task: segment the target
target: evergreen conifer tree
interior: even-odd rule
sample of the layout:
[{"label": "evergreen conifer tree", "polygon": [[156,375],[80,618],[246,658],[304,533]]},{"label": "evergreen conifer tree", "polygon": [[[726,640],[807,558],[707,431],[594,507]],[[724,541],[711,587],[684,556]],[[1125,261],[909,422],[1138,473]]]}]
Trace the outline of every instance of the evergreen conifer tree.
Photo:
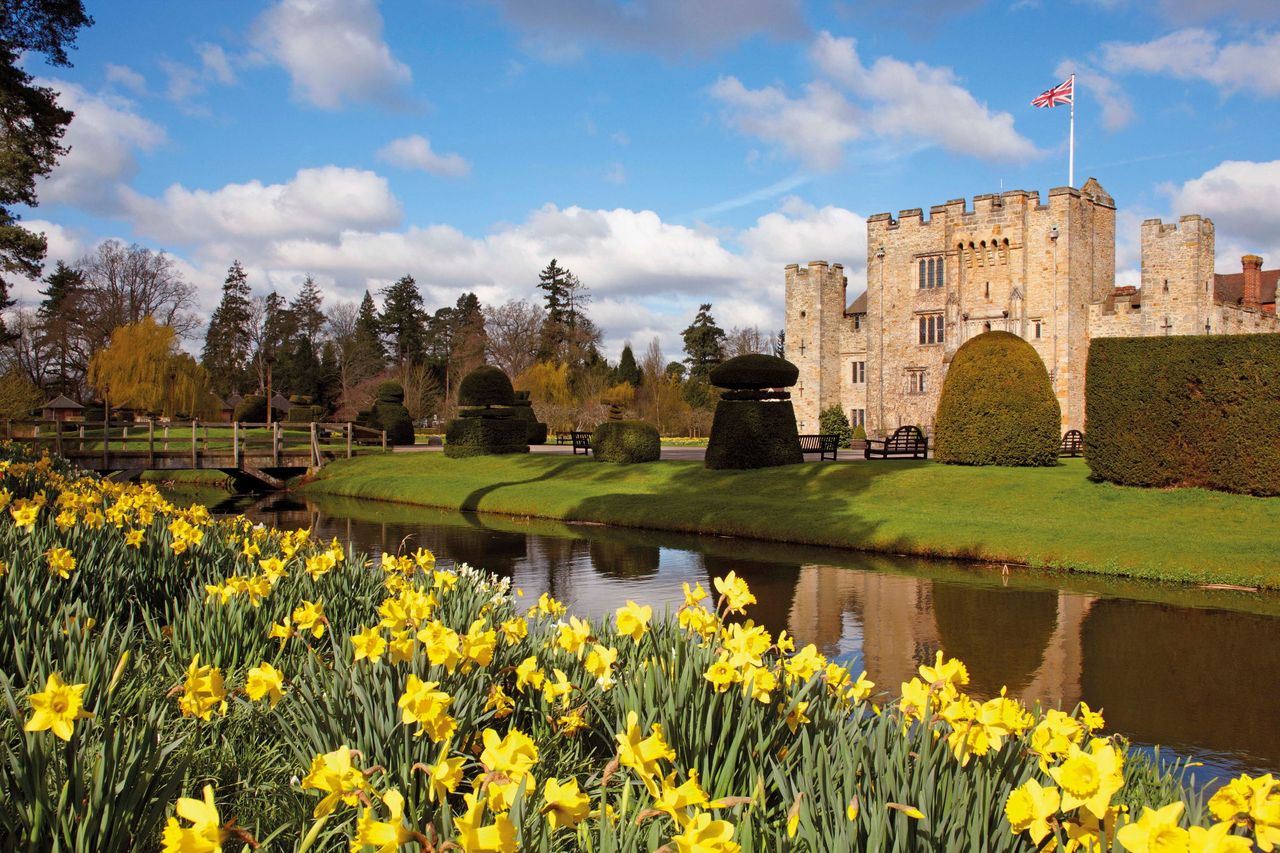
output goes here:
[{"label": "evergreen conifer tree", "polygon": [[616,371],[618,381],[626,382],[636,387],[641,386],[643,379],[643,375],[636,361],[629,340],[624,345]]},{"label": "evergreen conifer tree", "polygon": [[225,395],[239,389],[243,382],[252,352],[252,331],[249,327],[252,320],[251,290],[240,262],[236,259],[229,269],[223,287],[221,300],[210,320],[202,353],[201,361],[216,392]]},{"label": "evergreen conifer tree", "polygon": [[425,353],[425,316],[422,297],[412,276],[406,274],[396,282],[383,290],[383,308],[379,321],[380,330],[389,343],[391,357],[398,364],[421,362]]},{"label": "evergreen conifer tree", "polygon": [[298,333],[313,349],[318,346],[325,323],[325,316],[322,309],[323,296],[311,275],[307,275],[290,307]]},{"label": "evergreen conifer tree", "polygon": [[38,310],[41,342],[47,348],[49,360],[53,367],[51,379],[52,390],[77,397],[76,376],[82,376],[86,366],[79,333],[84,290],[83,274],[60,260],[51,274],[45,278],[47,289],[39,291],[44,298]]},{"label": "evergreen conifer tree", "polygon": [[700,306],[693,323],[682,332],[684,347],[687,356],[685,360],[690,366],[689,377],[691,381],[705,382],[712,368],[724,360],[724,346],[725,332],[716,323],[710,312],[711,304],[705,303]]},{"label": "evergreen conifer tree", "polygon": [[373,375],[384,369],[386,358],[386,351],[382,342],[375,302],[367,289],[360,304],[355,326],[353,359],[361,368],[360,372]]}]

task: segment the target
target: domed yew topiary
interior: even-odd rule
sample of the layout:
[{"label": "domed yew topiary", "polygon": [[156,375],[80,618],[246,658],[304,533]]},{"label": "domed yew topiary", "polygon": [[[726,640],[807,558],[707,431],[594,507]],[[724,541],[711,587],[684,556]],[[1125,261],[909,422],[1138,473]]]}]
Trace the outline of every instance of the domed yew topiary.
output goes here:
[{"label": "domed yew topiary", "polygon": [[709,376],[711,384],[718,387],[735,390],[753,390],[773,388],[786,388],[795,385],[798,379],[798,367],[783,358],[762,354],[747,354],[729,359],[713,368]]},{"label": "domed yew topiary", "polygon": [[526,426],[526,436],[529,444],[545,444],[547,439],[548,427],[547,423],[537,421],[533,410],[529,391],[516,391],[512,407],[514,417],[525,422]]},{"label": "domed yew topiary", "polygon": [[645,421],[631,420],[608,420],[597,426],[592,435],[591,443],[592,453],[596,461],[620,463],[637,463],[657,461],[660,457],[660,439],[657,428]]},{"label": "domed yew topiary", "polygon": [[494,366],[481,366],[465,376],[459,385],[458,402],[460,406],[513,406],[515,396],[511,381],[504,371]]},{"label": "domed yew topiary", "polygon": [[377,402],[398,404],[403,402],[405,395],[403,387],[400,383],[393,380],[389,380],[379,384],[375,392]]},{"label": "domed yew topiary", "polygon": [[1042,360],[1030,343],[1008,332],[987,332],[967,341],[955,354],[945,378],[935,422],[936,459],[941,462],[972,465],[1047,466],[1056,465],[1060,441],[1061,411]]}]

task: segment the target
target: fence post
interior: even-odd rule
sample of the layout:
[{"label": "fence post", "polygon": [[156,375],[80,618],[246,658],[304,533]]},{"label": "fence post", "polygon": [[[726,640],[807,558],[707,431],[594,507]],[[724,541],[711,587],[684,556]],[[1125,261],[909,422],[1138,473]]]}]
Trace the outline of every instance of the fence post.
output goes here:
[{"label": "fence post", "polygon": [[193,418],[191,425],[191,455],[192,469],[198,468],[197,457],[197,430],[198,424],[197,420]]},{"label": "fence post", "polygon": [[238,470],[240,466],[240,453],[238,429],[239,425],[238,421],[233,421],[232,425],[233,431],[232,439],[233,447],[233,464]]},{"label": "fence post", "polygon": [[314,421],[310,423],[310,445],[313,468],[318,468],[320,464],[319,461],[319,451],[317,437],[317,425]]},{"label": "fence post", "polygon": [[154,467],[155,462],[154,429],[154,417],[148,417],[148,465]]},{"label": "fence post", "polygon": [[381,433],[381,439],[382,449],[385,453],[387,449],[387,434],[385,428]]},{"label": "fence post", "polygon": [[83,452],[84,450],[85,427],[83,422],[81,422],[78,428],[79,447],[79,451]]},{"label": "fence post", "polygon": [[272,443],[273,463],[275,467],[279,467],[280,461],[281,440],[280,425],[278,421],[271,423],[272,433]]},{"label": "fence post", "polygon": [[346,422],[346,455],[348,459],[353,457],[353,424],[350,422]]}]

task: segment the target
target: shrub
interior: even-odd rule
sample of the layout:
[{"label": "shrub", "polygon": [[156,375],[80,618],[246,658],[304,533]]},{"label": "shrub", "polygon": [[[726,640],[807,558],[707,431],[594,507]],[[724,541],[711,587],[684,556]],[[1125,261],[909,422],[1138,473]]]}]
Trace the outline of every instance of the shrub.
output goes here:
[{"label": "shrub", "polygon": [[656,461],[660,458],[660,440],[657,428],[645,421],[631,420],[608,420],[596,427],[592,436],[592,450],[595,461],[621,463],[638,463]]},{"label": "shrub", "polygon": [[233,413],[233,420],[240,422],[261,423],[267,420],[267,405],[265,397],[261,395],[246,395],[235,407]]},{"label": "shrub", "polygon": [[446,427],[444,450],[446,456],[455,458],[528,452],[527,435],[527,422],[516,418],[497,419],[489,418],[459,418],[449,421]]},{"label": "shrub", "polygon": [[394,380],[390,380],[380,383],[377,387],[375,394],[376,400],[383,403],[403,403],[405,393],[402,384]]},{"label": "shrub", "polygon": [[712,369],[709,376],[711,384],[721,388],[747,390],[751,389],[784,388],[794,386],[798,378],[798,367],[783,358],[762,354],[748,354],[729,359]]},{"label": "shrub", "polygon": [[406,407],[401,403],[377,401],[374,405],[374,411],[379,428],[386,430],[388,443],[394,445],[411,445],[415,443],[415,435],[411,417]]},{"label": "shrub", "polygon": [[804,459],[800,447],[793,404],[789,400],[777,402],[721,400],[716,407],[706,455],[706,467],[713,469],[750,469],[801,463]]},{"label": "shrub", "polygon": [[1122,484],[1153,487],[1194,486],[1259,495],[1280,495],[1280,335],[1259,335],[1097,339],[1091,345],[1087,366],[1085,459],[1095,477]]},{"label": "shrub", "polygon": [[860,425],[854,429],[852,439],[858,441],[865,441],[867,437],[865,426]]},{"label": "shrub", "polygon": [[511,406],[514,402],[514,391],[509,377],[499,368],[487,365],[475,369],[464,377],[459,386],[458,395],[458,403],[462,406]]},{"label": "shrub", "polygon": [[547,439],[548,424],[537,421],[530,398],[531,394],[527,391],[514,391],[514,398],[511,410],[516,418],[525,421],[527,431],[526,436],[528,444],[545,444]]},{"label": "shrub", "polygon": [[291,423],[307,423],[321,421],[325,413],[323,407],[316,405],[294,404],[286,414],[284,420]]},{"label": "shrub", "polygon": [[839,436],[839,446],[846,448],[851,447],[851,443],[854,436],[847,417],[842,407],[837,404],[822,410],[819,419],[819,432],[823,434],[833,434]]},{"label": "shrub", "polygon": [[957,350],[945,378],[935,422],[936,460],[947,463],[973,465],[1048,466],[1057,464],[1057,453],[1060,442],[1061,411],[1042,360],[1030,344],[1009,332],[986,332],[968,341]]}]

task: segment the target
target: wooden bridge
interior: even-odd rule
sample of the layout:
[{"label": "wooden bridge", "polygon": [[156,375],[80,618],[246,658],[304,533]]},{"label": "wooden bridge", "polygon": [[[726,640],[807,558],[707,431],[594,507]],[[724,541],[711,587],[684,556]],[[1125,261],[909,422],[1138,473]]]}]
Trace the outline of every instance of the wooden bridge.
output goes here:
[{"label": "wooden bridge", "polygon": [[205,423],[198,420],[160,423],[153,421],[107,424],[49,420],[6,421],[5,436],[8,440],[62,456],[81,467],[121,479],[137,479],[145,470],[219,470],[241,479],[246,477],[274,489],[282,489],[288,476],[319,468],[334,459],[388,451],[386,432],[348,423]]}]

